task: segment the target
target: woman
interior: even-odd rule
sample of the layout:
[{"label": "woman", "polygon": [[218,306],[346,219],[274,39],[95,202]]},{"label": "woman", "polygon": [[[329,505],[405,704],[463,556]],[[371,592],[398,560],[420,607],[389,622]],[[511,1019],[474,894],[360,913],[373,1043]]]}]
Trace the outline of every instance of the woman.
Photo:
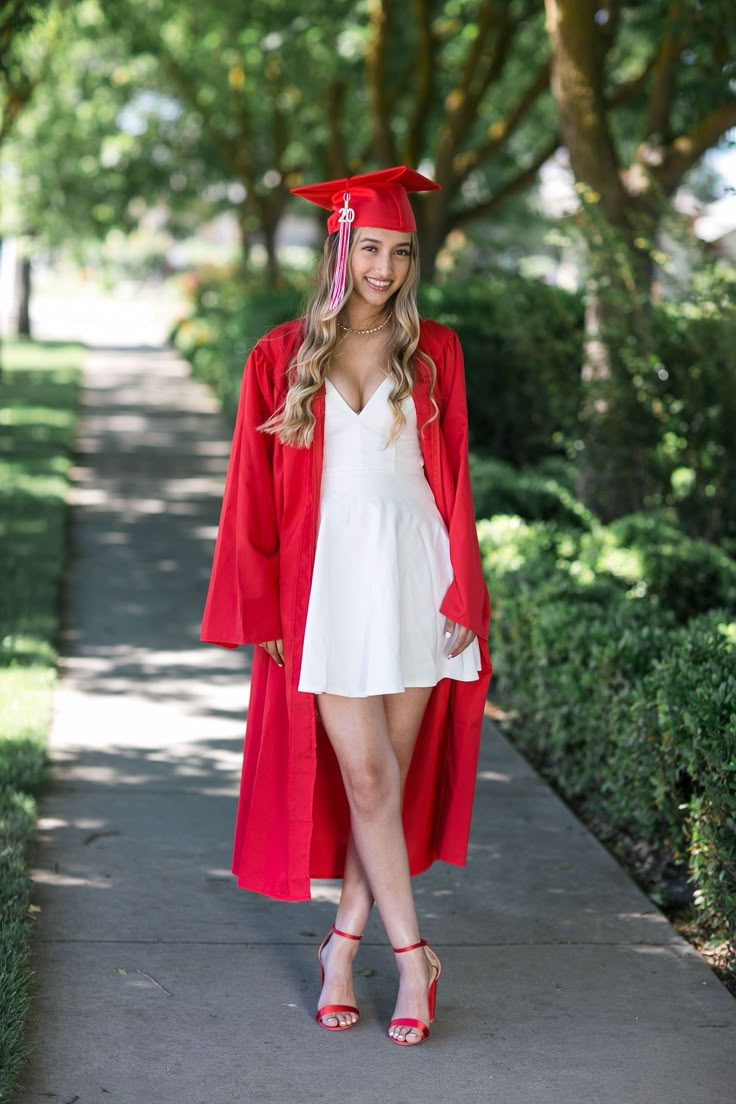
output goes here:
[{"label": "woman", "polygon": [[407,193],[437,188],[435,183],[404,166],[293,190],[331,211],[319,285],[304,319],[278,327],[259,341],[246,364],[201,639],[227,647],[256,642],[233,861],[239,885],[283,899],[308,899],[310,877],[343,877],[343,888],[335,922],[318,951],[323,981],[316,1020],[330,1030],[345,1030],[358,1021],[351,965],[374,899],[397,957],[400,988],[388,1036],[400,1045],[416,1045],[429,1035],[441,962],[419,934],[410,878],[439,858],[462,865],[466,858],[481,721],[491,669],[487,646],[489,609],[475,530],[467,457],[467,407],[460,345],[453,330],[418,317],[416,305],[418,270],[416,227]]}]

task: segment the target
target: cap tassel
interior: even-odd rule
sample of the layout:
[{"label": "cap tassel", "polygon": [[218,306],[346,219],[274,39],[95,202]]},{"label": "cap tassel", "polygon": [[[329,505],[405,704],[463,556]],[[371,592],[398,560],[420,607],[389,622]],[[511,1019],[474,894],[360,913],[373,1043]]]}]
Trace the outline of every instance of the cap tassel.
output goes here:
[{"label": "cap tassel", "polygon": [[351,227],[355,217],[355,211],[350,205],[350,193],[344,192],[344,203],[339,213],[339,235],[333,280],[328,310],[332,311],[337,309],[341,303],[345,292],[350,234]]}]

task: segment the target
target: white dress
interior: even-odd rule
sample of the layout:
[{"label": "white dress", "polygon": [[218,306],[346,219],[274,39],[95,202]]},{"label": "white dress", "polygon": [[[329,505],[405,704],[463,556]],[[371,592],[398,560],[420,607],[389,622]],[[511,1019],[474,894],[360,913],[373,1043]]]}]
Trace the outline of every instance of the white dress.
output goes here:
[{"label": "white dress", "polygon": [[393,383],[386,377],[360,413],[353,411],[330,380],[326,381],[324,451],[318,531],[298,691],[359,697],[402,692],[410,686],[432,686],[445,677],[466,681],[477,681],[481,663],[477,639],[455,658],[447,658],[455,638],[444,637],[445,616],[438,609],[453,578],[447,530],[425,475],[412,396],[402,401],[407,423],[387,448],[384,443],[392,420],[392,409],[387,399]]}]

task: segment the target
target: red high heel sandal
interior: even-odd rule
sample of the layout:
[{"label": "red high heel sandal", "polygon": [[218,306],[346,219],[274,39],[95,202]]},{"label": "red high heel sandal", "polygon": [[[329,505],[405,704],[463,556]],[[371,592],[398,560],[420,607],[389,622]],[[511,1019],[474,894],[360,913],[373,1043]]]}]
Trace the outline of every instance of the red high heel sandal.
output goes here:
[{"label": "red high heel sandal", "polygon": [[[359,1010],[353,1006],[331,1004],[323,1006],[317,1010],[315,1018],[319,1025],[328,1030],[346,1030],[354,1026],[358,1022],[357,1018],[354,1023],[344,1024],[328,1025],[322,1022],[322,1016],[333,1016],[341,1012],[348,1012],[353,1013],[359,1018]],[[320,945],[317,954],[321,972],[321,989],[324,984],[324,967],[322,963],[322,952],[333,933],[347,939],[358,941],[363,937],[350,934],[337,929],[333,924]]]},{"label": "red high heel sandal", "polygon": [[[398,1018],[390,1021],[389,1026],[389,1039],[399,1045],[410,1046],[418,1045],[429,1037],[430,1029],[423,1021],[412,1018]],[[441,973],[441,963],[439,958],[429,946],[426,940],[422,939],[418,943],[400,948],[393,948],[394,953],[402,953],[421,948],[427,948],[431,953],[433,957],[429,959],[434,975],[430,981],[428,989],[429,1019],[430,1023],[434,1022],[436,1006],[436,996],[437,982]],[[390,1033],[390,1028],[394,1026],[407,1026],[421,1033],[421,1038],[411,1043],[405,1038],[395,1038]]]}]

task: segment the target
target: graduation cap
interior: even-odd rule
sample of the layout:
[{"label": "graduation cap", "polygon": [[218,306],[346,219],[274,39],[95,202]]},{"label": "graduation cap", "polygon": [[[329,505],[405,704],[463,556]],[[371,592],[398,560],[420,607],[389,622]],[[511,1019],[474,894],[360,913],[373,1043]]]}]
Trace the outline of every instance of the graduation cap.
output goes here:
[{"label": "graduation cap", "polygon": [[404,233],[414,232],[417,226],[407,193],[440,189],[440,185],[406,166],[398,166],[390,168],[326,182],[321,182],[291,189],[293,193],[330,211],[327,226],[328,232],[339,231],[338,250],[329,305],[329,311],[337,309],[343,300],[345,288],[350,227],[372,227]]}]

